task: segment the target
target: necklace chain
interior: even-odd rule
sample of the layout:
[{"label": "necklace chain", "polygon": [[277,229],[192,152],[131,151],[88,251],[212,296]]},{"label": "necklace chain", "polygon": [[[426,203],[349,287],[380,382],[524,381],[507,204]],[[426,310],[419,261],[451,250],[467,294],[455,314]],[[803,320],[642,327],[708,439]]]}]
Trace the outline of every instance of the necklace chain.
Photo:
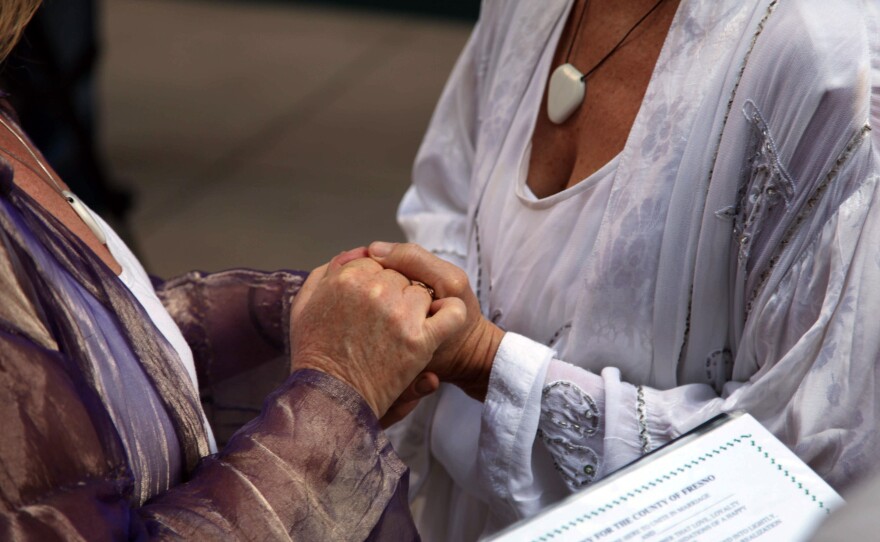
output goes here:
[{"label": "necklace chain", "polygon": [[23,136],[8,123],[2,114],[0,114],[0,122],[25,148],[46,176],[41,175],[29,164],[23,161],[19,156],[5,149],[1,149],[33,172],[41,181],[53,187],[56,191],[70,206],[74,212],[92,232],[101,245],[106,243],[106,236],[103,230],[87,207],[71,192],[63,189],[47,167],[32,148],[28,145]]},{"label": "necklace chain", "polygon": [[[653,12],[657,10],[664,0],[658,0],[623,36],[614,46],[611,50],[602,57],[602,59],[581,77],[581,81],[584,81],[604,64],[624,43],[634,30],[640,26]],[[578,24],[568,50],[565,63],[569,63],[571,53],[579,36],[583,20],[589,4],[589,0],[585,0],[583,8],[579,18]]]},{"label": "necklace chain", "polygon": [[12,151],[4,146],[0,146],[0,152],[1,152],[14,160],[33,173],[37,177],[46,182],[42,178],[42,172],[40,171],[33,165],[18,154]]},{"label": "necklace chain", "polygon": [[[20,134],[7,123],[2,114],[0,114],[0,122],[22,145],[28,152],[43,172],[50,182],[46,184],[51,184],[59,194],[63,195],[64,191],[54,177],[35,152],[31,148]],[[39,177],[45,182],[47,180],[40,175],[36,175]],[[21,161],[17,156],[16,158]]]}]

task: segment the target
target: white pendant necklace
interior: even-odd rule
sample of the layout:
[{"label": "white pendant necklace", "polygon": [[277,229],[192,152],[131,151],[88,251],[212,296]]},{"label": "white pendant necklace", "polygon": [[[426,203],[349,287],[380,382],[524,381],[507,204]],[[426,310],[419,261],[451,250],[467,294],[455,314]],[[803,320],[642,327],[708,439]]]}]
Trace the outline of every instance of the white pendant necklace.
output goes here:
[{"label": "white pendant necklace", "polygon": [[570,63],[565,63],[556,68],[551,76],[548,89],[547,112],[550,121],[556,124],[563,124],[582,103],[585,95],[586,87],[585,76]]},{"label": "white pendant necklace", "polygon": [[[24,147],[29,153],[45,174],[49,180],[48,184],[53,187],[56,191],[70,206],[77,215],[92,232],[101,244],[106,244],[106,237],[103,230],[95,218],[85,205],[70,191],[62,189],[52,174],[26,142],[23,137],[6,122],[2,115],[0,115],[0,122]],[[46,180],[38,175],[45,183]]]},{"label": "white pendant necklace", "polygon": [[658,0],[649,11],[642,16],[624,35],[610,51],[594,66],[585,74],[581,73],[576,67],[569,62],[572,50],[578,38],[584,17],[588,6],[585,0],[575,33],[570,44],[566,57],[566,62],[555,69],[549,79],[547,102],[547,112],[549,120],[555,124],[561,124],[568,120],[583,102],[586,92],[586,80],[612,56],[622,45],[633,31],[649,16],[657,9],[664,0]]}]

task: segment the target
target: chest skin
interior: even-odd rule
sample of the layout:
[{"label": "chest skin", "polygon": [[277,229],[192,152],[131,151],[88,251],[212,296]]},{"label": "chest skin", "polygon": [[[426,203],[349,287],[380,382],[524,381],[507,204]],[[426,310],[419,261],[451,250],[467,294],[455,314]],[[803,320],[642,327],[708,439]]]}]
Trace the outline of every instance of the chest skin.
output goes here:
[{"label": "chest skin", "polygon": [[[575,185],[602,167],[623,149],[640,107],[658,57],[680,0],[666,0],[635,29],[617,51],[586,80],[586,93],[582,105],[561,125],[552,124],[546,115],[546,88],[532,138],[532,148],[528,174],[528,186],[538,198],[545,198]],[[587,2],[576,0],[558,43],[551,70],[566,62],[570,44],[575,41],[568,61],[585,74],[598,63],[654,4],[656,0],[636,0],[624,2],[595,1]],[[581,19],[582,9],[588,10]]]}]

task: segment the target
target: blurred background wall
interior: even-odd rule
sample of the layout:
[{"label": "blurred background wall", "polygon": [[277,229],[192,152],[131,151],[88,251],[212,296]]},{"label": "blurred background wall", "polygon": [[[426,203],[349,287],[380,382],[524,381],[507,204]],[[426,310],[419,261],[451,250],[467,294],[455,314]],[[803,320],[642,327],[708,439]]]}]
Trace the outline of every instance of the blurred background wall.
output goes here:
[{"label": "blurred background wall", "polygon": [[[393,12],[412,13],[475,21],[478,17],[480,0],[274,0],[280,3],[310,3],[325,6],[335,5]],[[240,0],[246,2],[250,0]]]},{"label": "blurred background wall", "polygon": [[[221,0],[105,0],[94,2],[99,56],[93,90],[97,149],[111,185],[133,196],[124,217],[136,248],[153,274],[169,276],[192,269],[215,270],[233,267],[312,269],[341,251],[377,239],[402,240],[394,218],[395,208],[408,184],[412,161],[445,79],[470,32],[478,2],[370,0],[291,1]],[[21,75],[26,68],[6,66],[3,77]],[[78,24],[69,13],[60,18],[62,26]],[[46,4],[63,4],[69,0],[45,0]]]}]

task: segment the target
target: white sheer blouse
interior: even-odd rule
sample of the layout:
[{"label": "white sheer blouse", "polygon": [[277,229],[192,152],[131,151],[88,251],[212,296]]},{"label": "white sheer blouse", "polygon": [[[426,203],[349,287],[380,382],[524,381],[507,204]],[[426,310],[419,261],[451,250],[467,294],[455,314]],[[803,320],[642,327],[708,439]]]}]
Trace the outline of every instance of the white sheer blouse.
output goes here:
[{"label": "white sheer blouse", "polygon": [[472,540],[526,516],[624,465],[721,411],[748,410],[838,489],[845,489],[877,463],[879,402],[876,387],[880,340],[872,325],[880,306],[880,216],[876,211],[877,134],[869,129],[880,117],[880,50],[876,2],[855,0],[831,3],[809,0],[681,1],[624,151],[597,176],[546,200],[535,200],[524,183],[524,158],[554,49],[572,1],[484,2],[480,20],[447,85],[416,161],[413,184],[400,206],[399,220],[411,240],[466,268],[486,315],[508,331],[496,357],[485,404],[447,386],[394,430],[395,447],[413,469],[411,498],[425,540]]}]

